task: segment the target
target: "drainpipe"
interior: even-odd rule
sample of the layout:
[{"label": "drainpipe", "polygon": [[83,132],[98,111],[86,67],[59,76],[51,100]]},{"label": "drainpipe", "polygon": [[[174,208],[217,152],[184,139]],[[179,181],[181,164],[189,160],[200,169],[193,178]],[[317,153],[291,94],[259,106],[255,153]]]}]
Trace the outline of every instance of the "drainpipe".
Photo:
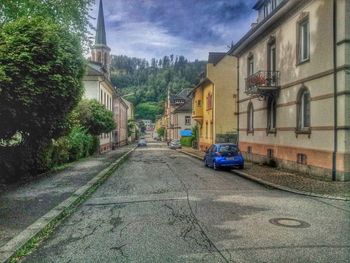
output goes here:
[{"label": "drainpipe", "polygon": [[332,158],[332,180],[336,182],[336,168],[337,154],[338,146],[337,148],[338,140],[337,132],[338,124],[337,117],[338,113],[337,106],[338,105],[337,100],[337,20],[337,5],[336,1],[338,0],[333,0],[333,56],[334,78],[334,148]]},{"label": "drainpipe", "polygon": [[239,109],[239,89],[240,91],[239,86],[240,82],[239,81],[239,58],[237,55],[236,59],[237,57],[237,92],[236,96],[237,112],[237,145],[239,142],[239,129],[240,123],[239,121],[240,117],[239,112],[240,114]]}]

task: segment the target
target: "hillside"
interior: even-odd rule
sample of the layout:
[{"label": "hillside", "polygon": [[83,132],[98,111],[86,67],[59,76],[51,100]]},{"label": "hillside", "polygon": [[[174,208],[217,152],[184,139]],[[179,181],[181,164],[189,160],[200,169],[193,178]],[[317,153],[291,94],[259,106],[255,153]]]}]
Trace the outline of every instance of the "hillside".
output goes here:
[{"label": "hillside", "polygon": [[146,59],[128,57],[123,55],[112,57],[111,78],[112,83],[120,89],[125,98],[134,103],[136,110],[136,119],[150,119],[155,120],[156,115],[162,114],[163,108],[163,104],[166,98],[168,87],[171,93],[175,93],[185,88],[190,88],[199,82],[200,74],[204,71],[205,67],[206,61],[197,61],[191,62],[182,56],[165,56],[161,59],[152,59],[150,64]]}]

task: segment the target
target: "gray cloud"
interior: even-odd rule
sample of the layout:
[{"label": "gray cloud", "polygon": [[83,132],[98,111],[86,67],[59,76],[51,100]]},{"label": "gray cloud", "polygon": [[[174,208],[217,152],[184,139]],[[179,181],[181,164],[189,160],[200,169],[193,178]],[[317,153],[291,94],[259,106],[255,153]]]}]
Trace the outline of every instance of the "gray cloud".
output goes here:
[{"label": "gray cloud", "polygon": [[[215,1],[203,0],[175,0],[171,1],[161,0],[103,0],[105,14],[107,37],[108,44],[112,49],[112,54],[125,54],[131,56],[144,57],[148,59],[155,57],[160,57],[171,54],[183,55],[192,60],[197,59],[206,59],[209,51],[226,51],[228,46],[232,41],[236,42],[243,34],[249,30],[249,26],[255,19],[255,14],[251,8],[256,0],[219,0]],[[96,4],[91,14],[96,17]]]}]

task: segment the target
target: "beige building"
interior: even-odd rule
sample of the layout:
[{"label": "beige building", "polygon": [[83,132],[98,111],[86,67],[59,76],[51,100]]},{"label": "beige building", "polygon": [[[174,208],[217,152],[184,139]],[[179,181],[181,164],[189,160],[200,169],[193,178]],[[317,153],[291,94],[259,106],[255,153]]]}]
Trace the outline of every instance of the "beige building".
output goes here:
[{"label": "beige building", "polygon": [[[116,97],[116,92],[109,80],[105,78],[104,70],[103,66],[99,63],[89,62],[86,73],[83,79],[84,93],[83,97],[87,99],[94,99],[98,101],[105,106],[107,110],[113,111],[113,98]],[[113,132],[109,133],[103,134],[100,135],[100,152],[110,151],[114,142]]]},{"label": "beige building", "polygon": [[182,105],[177,107],[173,110],[171,115],[173,126],[173,138],[171,139],[180,139],[181,137],[181,131],[184,130],[192,130],[192,127],[196,126],[194,121],[192,121],[192,101],[188,98],[185,103]]},{"label": "beige building", "polygon": [[117,124],[117,127],[114,134],[114,145],[118,147],[121,146],[128,144],[128,106],[124,99],[120,96],[115,96],[114,99],[113,106],[114,118]]},{"label": "beige building", "polygon": [[227,142],[236,142],[237,134],[237,79],[237,59],[226,53],[211,52],[209,54],[206,72],[206,77],[191,91],[192,101],[192,118],[198,123],[199,133],[199,140],[198,145],[200,150],[205,151],[212,143]]},{"label": "beige building", "polygon": [[[132,143],[133,142],[135,141],[136,136],[136,132],[137,128],[135,120],[135,109],[134,104],[124,98],[122,98],[125,103],[127,106],[127,123],[128,129],[127,127],[128,137],[128,142]],[[129,124],[131,128],[129,132]]]},{"label": "beige building", "polygon": [[312,174],[316,176],[325,176],[334,180],[350,180],[350,28],[350,1],[346,0],[259,0],[254,7],[258,14],[258,19],[251,29],[229,52],[239,58],[239,137],[240,147],[253,161],[268,162],[272,160],[280,166]]},{"label": "beige building", "polygon": [[[106,43],[106,37],[102,1],[100,1],[95,43],[91,50],[91,61],[88,62],[86,73],[83,79],[84,91],[83,97],[89,99],[95,99],[105,106],[107,110],[113,111],[113,102],[115,97],[117,96],[116,91],[109,79],[109,70],[111,61],[110,56],[110,49]],[[111,150],[114,143],[114,138],[113,136],[114,132],[100,135],[100,152],[103,152]]]},{"label": "beige building", "polygon": [[177,94],[173,95],[168,94],[168,98],[165,104],[165,114],[167,122],[166,125],[166,137],[165,137],[167,141],[175,139],[180,139],[181,136],[179,132],[183,129],[191,129],[192,125],[191,112],[192,106],[190,102],[190,98],[188,96],[192,89],[184,89]]}]

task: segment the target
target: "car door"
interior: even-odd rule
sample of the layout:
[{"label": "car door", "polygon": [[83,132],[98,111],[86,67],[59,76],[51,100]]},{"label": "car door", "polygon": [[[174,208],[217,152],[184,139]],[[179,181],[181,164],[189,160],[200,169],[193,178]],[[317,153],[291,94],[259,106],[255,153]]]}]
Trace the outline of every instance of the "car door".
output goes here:
[{"label": "car door", "polygon": [[211,165],[212,162],[211,157],[211,150],[213,146],[212,144],[208,149],[205,154],[207,163],[209,165]]},{"label": "car door", "polygon": [[217,146],[213,145],[211,153],[211,164],[213,167],[216,155],[217,150],[218,152]]}]

